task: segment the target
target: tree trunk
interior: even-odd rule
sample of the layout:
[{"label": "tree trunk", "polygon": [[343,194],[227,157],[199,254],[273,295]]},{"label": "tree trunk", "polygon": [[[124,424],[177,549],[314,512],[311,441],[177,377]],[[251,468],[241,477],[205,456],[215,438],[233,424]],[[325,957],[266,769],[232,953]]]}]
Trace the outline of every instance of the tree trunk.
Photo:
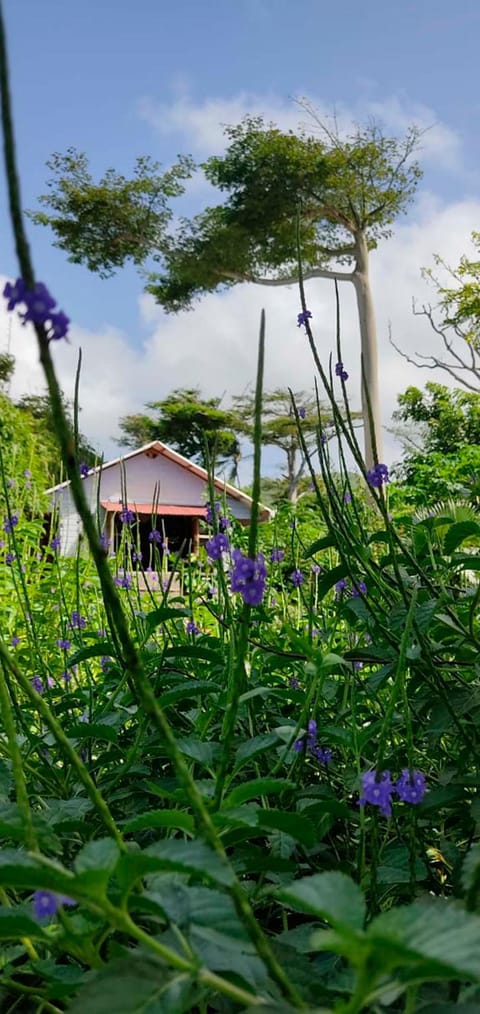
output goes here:
[{"label": "tree trunk", "polygon": [[[369,255],[367,243],[364,235],[360,233],[357,237],[357,262],[352,278],[355,289],[359,319],[363,368],[361,388],[364,429],[365,463],[368,470],[374,468],[375,460],[383,462],[383,440],[378,375],[378,357],[375,314],[369,276]],[[370,423],[368,402],[370,402],[371,419],[373,426],[373,434]]]}]

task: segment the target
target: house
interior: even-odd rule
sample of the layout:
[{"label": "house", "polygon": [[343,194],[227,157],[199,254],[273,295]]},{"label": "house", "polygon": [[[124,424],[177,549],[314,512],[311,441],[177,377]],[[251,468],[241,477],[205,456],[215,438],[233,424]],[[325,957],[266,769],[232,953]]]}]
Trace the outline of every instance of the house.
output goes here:
[{"label": "house", "polygon": [[[149,559],[151,548],[150,534],[155,528],[161,535],[158,541],[158,549],[167,548],[171,554],[196,552],[202,540],[209,536],[201,530],[201,520],[205,518],[205,506],[208,501],[208,472],[158,440],[88,471],[82,480],[91,510],[98,514],[101,531],[105,533],[114,549],[119,544],[122,528],[121,514],[127,509],[135,513],[135,541],[140,547],[144,561]],[[52,510],[57,515],[62,555],[70,556],[76,554],[82,526],[73,501],[69,481],[48,489]],[[240,523],[249,524],[252,501],[247,494],[220,479],[214,477],[215,496]],[[261,505],[260,520],[267,520],[272,514],[270,509]]]}]

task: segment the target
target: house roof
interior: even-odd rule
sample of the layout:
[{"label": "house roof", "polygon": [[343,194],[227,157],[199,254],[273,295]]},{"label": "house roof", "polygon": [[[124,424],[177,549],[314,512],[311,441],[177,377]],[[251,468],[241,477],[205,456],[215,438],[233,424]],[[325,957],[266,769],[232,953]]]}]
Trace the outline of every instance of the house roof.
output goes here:
[{"label": "house roof", "polygon": [[161,516],[182,516],[205,517],[205,504],[193,506],[159,504],[155,504],[151,502],[145,503],[138,503],[130,501],[124,504],[118,501],[106,500],[101,500],[101,506],[108,512],[121,512],[126,508],[139,515],[152,515],[152,513]]},{"label": "house roof", "polygon": [[[209,477],[206,469],[194,463],[179,453],[160,441],[153,441],[136,449],[89,470],[88,474],[85,478],[107,470],[118,465],[122,462],[143,454],[149,457],[163,456],[208,483]],[[213,478],[214,487],[222,493],[242,502],[251,509],[252,503],[252,498],[236,487],[217,477]],[[69,480],[47,489],[47,494],[51,494],[70,485]],[[266,519],[272,515],[273,511],[261,503],[261,518]],[[163,509],[157,513],[166,513],[164,508],[172,505],[164,505],[159,502],[156,506]],[[144,513],[151,513],[152,505],[150,504]],[[181,513],[188,514],[190,509],[185,508]],[[117,509],[112,506],[106,509]]]}]

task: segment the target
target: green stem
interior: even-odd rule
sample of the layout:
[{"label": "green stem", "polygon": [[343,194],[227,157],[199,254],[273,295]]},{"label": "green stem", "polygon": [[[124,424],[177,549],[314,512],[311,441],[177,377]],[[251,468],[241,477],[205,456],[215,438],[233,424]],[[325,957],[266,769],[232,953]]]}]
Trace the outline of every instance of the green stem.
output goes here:
[{"label": "green stem", "polygon": [[0,667],[0,711],[7,737],[12,765],[12,770],[15,782],[17,803],[20,810],[25,828],[25,835],[28,848],[32,851],[37,851],[38,847],[29,800],[26,782],[24,774],[21,754],[17,739],[15,724],[5,676],[3,663]]}]

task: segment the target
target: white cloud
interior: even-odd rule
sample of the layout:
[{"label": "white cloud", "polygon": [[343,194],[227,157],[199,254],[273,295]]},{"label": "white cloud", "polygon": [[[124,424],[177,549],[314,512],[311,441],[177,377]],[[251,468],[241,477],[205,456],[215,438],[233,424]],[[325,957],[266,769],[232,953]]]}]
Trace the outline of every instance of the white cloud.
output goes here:
[{"label": "white cloud", "polygon": [[[280,96],[271,92],[260,94],[244,90],[229,98],[211,97],[198,102],[191,97],[185,82],[177,86],[171,102],[158,102],[148,96],[139,102],[139,115],[161,136],[177,135],[197,157],[219,152],[225,147],[224,125],[236,124],[247,114],[262,116],[267,121],[271,121],[285,130],[302,127],[314,133],[318,130],[318,125],[303,104],[302,96]],[[448,125],[439,121],[434,111],[423,104],[414,102],[407,97],[394,95],[383,99],[363,98],[351,105],[337,104],[334,109],[320,97],[314,95],[307,104],[321,121],[333,124],[333,114],[341,132],[347,132],[357,125],[372,119],[380,123],[387,133],[402,134],[414,123],[422,132],[420,156],[423,163],[432,163],[448,171],[462,172],[462,144],[459,135]]]},{"label": "white cloud", "polygon": [[[125,333],[111,326],[96,334],[74,325],[71,330],[71,344],[59,343],[52,348],[58,374],[67,395],[72,393],[78,347],[83,349],[83,374],[81,386],[81,429],[109,455],[117,453],[112,439],[118,432],[118,418],[130,412],[139,412],[147,401],[160,399],[175,387],[199,385],[205,395],[238,394],[254,380],[260,312],[264,306],[267,317],[266,387],[283,386],[311,390],[315,374],[303,330],[296,327],[299,300],[296,288],[265,288],[244,285],[203,298],[192,311],[168,317],[146,294],[139,297],[139,316],[149,335],[141,346],[134,347]],[[439,351],[438,341],[425,320],[411,315],[412,296],[420,303],[434,300],[434,293],[420,277],[420,268],[431,264],[435,252],[454,265],[469,248],[469,234],[480,220],[480,201],[461,201],[445,205],[426,193],[417,206],[417,216],[398,224],[393,238],[372,255],[372,280],[377,314],[383,413],[386,426],[396,405],[396,395],[411,383],[422,387],[433,375],[407,364],[388,343],[389,323],[395,341],[406,353]],[[313,314],[313,329],[321,358],[325,365],[331,352],[335,356],[335,309],[332,283],[317,279],[307,284],[308,304]],[[11,350],[18,360],[12,394],[40,391],[43,386],[33,333],[11,316]],[[350,374],[349,388],[355,408],[359,405],[359,347],[358,324],[352,286],[341,285],[343,359]],[[385,459],[390,463],[398,454],[398,447],[387,433]],[[2,308],[0,315],[3,335],[8,331],[6,311]],[[439,382],[448,383],[447,375],[437,374]]]}]

